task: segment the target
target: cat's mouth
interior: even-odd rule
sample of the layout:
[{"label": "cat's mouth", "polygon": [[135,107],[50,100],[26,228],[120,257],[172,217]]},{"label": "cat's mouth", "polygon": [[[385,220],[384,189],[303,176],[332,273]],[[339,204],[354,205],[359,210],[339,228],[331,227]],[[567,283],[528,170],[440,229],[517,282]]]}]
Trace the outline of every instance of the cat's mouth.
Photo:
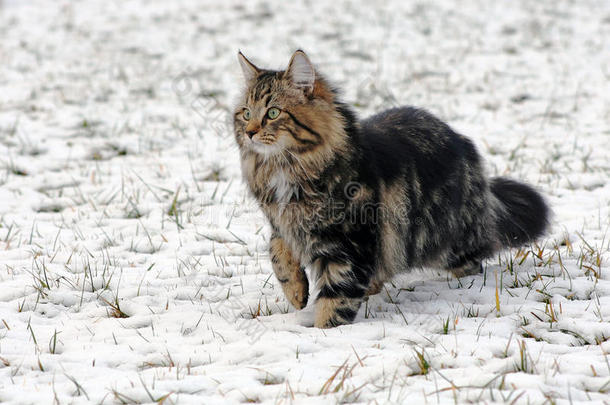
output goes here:
[{"label": "cat's mouth", "polygon": [[268,155],[279,153],[281,149],[277,142],[263,141],[256,136],[252,138],[248,138],[247,141],[248,146],[256,152],[261,154]]}]

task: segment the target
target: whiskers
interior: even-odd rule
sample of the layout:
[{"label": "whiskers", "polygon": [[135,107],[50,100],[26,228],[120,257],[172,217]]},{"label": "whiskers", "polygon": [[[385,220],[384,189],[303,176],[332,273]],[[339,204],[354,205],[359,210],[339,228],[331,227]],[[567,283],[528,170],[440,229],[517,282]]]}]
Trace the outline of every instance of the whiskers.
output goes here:
[{"label": "whiskers", "polygon": [[303,165],[300,158],[289,150],[288,149],[284,150],[298,163],[301,169],[302,173],[305,177],[307,181],[312,182],[313,182],[313,180]]}]

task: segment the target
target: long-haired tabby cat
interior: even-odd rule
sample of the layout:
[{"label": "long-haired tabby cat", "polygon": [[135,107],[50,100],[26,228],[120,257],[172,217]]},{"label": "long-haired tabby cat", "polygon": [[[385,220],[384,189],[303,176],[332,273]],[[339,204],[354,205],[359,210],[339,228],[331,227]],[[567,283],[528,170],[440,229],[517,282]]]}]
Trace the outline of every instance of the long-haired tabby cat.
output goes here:
[{"label": "long-haired tabby cat", "polygon": [[234,120],[235,137],[240,150],[243,177],[271,225],[270,254],[273,268],[287,298],[295,308],[302,309],[308,301],[309,285],[305,269],[309,267],[317,288],[315,326],[325,328],[352,322],[366,296],[379,292],[384,282],[397,273],[421,266],[437,266],[458,275],[473,274],[481,269],[481,260],[503,248],[520,246],[542,235],[547,227],[549,210],[542,197],[527,185],[501,177],[486,178],[481,159],[472,142],[426,111],[411,107],[392,108],[360,122],[346,104],[339,101],[337,91],[318,73],[304,52],[296,51],[285,71],[261,70],[239,53],[239,59],[246,81],[246,89],[235,111]]}]

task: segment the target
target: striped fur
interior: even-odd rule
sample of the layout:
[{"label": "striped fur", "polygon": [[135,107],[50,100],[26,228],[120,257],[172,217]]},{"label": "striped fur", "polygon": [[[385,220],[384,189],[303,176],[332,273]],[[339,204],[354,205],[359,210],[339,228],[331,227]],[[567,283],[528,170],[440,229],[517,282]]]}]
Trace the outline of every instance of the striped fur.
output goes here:
[{"label": "striped fur", "polygon": [[[235,138],[240,150],[243,178],[271,224],[270,253],[274,271],[289,300],[298,310],[307,304],[308,282],[304,269],[308,266],[317,288],[315,327],[331,327],[352,322],[365,296],[378,293],[385,282],[397,273],[421,266],[438,266],[461,276],[479,272],[481,261],[500,249],[530,242],[543,234],[548,224],[548,207],[538,193],[524,184],[503,178],[487,179],[483,169],[481,159],[472,142],[427,112],[411,107],[392,108],[360,122],[338,98],[337,93],[313,67],[303,51],[296,51],[285,71],[260,70],[240,53],[239,57],[246,81],[246,88],[236,108],[234,118]],[[275,108],[280,110],[276,117],[270,110]]]},{"label": "striped fur", "polygon": [[300,309],[304,308],[307,303],[309,294],[309,285],[305,270],[300,264],[298,260],[294,258],[290,249],[279,235],[273,234],[270,243],[270,254],[273,268],[277,278],[281,284],[286,297],[295,308]]}]

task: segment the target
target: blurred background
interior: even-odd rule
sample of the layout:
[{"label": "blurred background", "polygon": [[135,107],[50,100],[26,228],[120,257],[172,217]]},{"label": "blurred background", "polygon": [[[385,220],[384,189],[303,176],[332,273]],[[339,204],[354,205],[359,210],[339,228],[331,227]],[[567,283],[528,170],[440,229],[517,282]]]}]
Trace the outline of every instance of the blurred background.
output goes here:
[{"label": "blurred background", "polygon": [[[608,141],[609,102],[608,98],[610,9],[607,2],[502,1],[430,2],[383,1],[376,3],[294,1],[286,4],[262,1],[244,3],[235,1],[211,2],[99,1],[47,2],[6,0],[2,3],[0,101],[0,125],[9,133],[14,126],[24,148],[60,150],[72,157],[106,158],[132,152],[189,153],[198,171],[210,165],[210,153],[222,153],[231,146],[231,125],[228,113],[240,89],[241,79],[235,56],[239,48],[260,66],[282,69],[295,49],[303,48],[322,72],[343,90],[344,97],[362,116],[397,104],[414,104],[433,111],[463,133],[474,138],[489,158],[492,172],[510,172],[529,181],[573,188],[589,181],[580,172],[584,161],[594,165]],[[4,144],[13,164],[36,166],[31,156]],[[59,139],[73,136],[71,147]]]}]

